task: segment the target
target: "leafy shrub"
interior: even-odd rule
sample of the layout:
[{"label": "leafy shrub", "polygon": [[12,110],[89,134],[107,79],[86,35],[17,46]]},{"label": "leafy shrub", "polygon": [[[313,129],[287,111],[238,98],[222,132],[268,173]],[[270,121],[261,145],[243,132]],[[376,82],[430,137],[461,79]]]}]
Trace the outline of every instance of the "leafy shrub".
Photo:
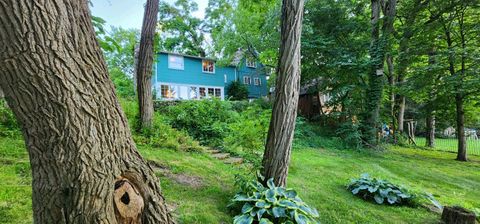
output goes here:
[{"label": "leafy shrub", "polygon": [[347,121],[340,124],[336,131],[337,136],[338,136],[342,138],[344,143],[347,148],[359,149],[362,148],[362,142],[360,128],[358,123],[355,123],[350,120]]},{"label": "leafy shrub", "polygon": [[2,99],[0,99],[0,136],[10,136],[17,135],[19,132],[19,127],[15,117],[12,111],[7,105],[6,101]]},{"label": "leafy shrub", "polygon": [[397,205],[411,204],[416,195],[410,193],[405,189],[395,185],[385,180],[380,180],[375,178],[371,178],[368,174],[362,174],[359,179],[353,179],[347,188],[355,195],[359,196],[366,200],[374,201],[378,204],[383,204],[387,202],[390,205],[398,204]]},{"label": "leafy shrub", "polygon": [[177,129],[186,131],[191,136],[203,144],[213,146],[218,146],[222,145],[223,140],[227,135],[229,130],[228,128],[228,124],[234,121],[238,114],[231,109],[231,104],[226,101],[222,101],[218,99],[209,99],[211,100],[189,101],[183,101],[176,105],[167,108],[165,113],[169,119],[170,124]]},{"label": "leafy shrub", "polygon": [[244,177],[237,176],[236,184],[240,189],[239,193],[236,194],[232,200],[230,207],[241,213],[234,218],[234,224],[240,224],[261,223],[265,224],[270,223],[296,223],[300,224],[317,223],[316,219],[319,216],[317,210],[310,208],[305,202],[304,203],[293,189],[286,189],[282,187],[276,187],[274,184],[273,179],[267,180],[267,186],[265,186],[256,180],[249,180]]},{"label": "leafy shrub", "polygon": [[[203,150],[203,146],[202,148],[197,141],[196,141],[186,133],[175,129],[170,126],[166,118],[159,113],[155,112],[154,115],[151,128],[145,128],[140,131],[140,133],[133,136],[134,139],[137,144],[148,144],[154,147],[163,148],[167,148],[176,150],[191,151],[198,151]],[[130,128],[133,130],[135,130],[137,126],[137,121],[138,107],[136,102],[124,99],[121,99],[120,102],[129,122]]]},{"label": "leafy shrub", "polygon": [[255,104],[253,104],[238,115],[240,117],[228,125],[229,133],[224,139],[224,143],[226,150],[241,156],[251,162],[255,165],[259,165],[261,157],[261,153],[263,152],[265,141],[268,130],[271,114],[271,110],[267,109],[263,109]]},{"label": "leafy shrub", "polygon": [[238,81],[233,81],[227,86],[226,91],[227,94],[229,99],[232,100],[244,100],[248,98],[248,94],[249,92],[247,86]]}]

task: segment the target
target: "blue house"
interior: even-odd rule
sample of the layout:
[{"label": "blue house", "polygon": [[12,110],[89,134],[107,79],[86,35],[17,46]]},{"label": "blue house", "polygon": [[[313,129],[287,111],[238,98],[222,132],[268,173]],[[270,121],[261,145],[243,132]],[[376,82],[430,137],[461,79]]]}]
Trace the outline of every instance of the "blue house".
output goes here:
[{"label": "blue house", "polygon": [[226,91],[228,85],[236,79],[246,85],[249,91],[248,98],[258,98],[267,95],[267,76],[265,67],[257,61],[249,59],[252,57],[244,57],[244,53],[239,52],[232,63],[227,66],[217,66],[214,59],[167,52],[158,52],[157,59],[154,68],[153,86],[156,92],[157,99],[162,100],[180,100],[199,99],[216,97],[222,99],[228,98]]}]

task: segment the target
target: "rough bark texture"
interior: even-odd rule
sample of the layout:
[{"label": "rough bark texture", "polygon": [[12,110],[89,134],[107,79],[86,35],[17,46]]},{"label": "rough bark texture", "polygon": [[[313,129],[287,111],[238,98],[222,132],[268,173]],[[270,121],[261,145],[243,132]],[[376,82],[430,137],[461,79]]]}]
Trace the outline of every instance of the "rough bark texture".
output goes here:
[{"label": "rough bark texture", "polygon": [[396,126],[395,105],[395,94],[394,90],[395,84],[395,77],[394,70],[393,55],[389,54],[386,59],[388,70],[388,75],[390,102],[390,115],[392,120],[391,121],[392,128],[394,141],[396,142],[396,135],[397,137],[396,130]]},{"label": "rough bark texture", "polygon": [[136,74],[137,78],[137,93],[139,105],[139,122],[141,126],[138,128],[147,128],[151,127],[153,114],[154,110],[153,106],[152,83],[152,73],[154,54],[154,39],[159,7],[159,0],[147,0],[143,21],[138,57]]},{"label": "rough bark texture", "polygon": [[444,207],[441,219],[443,223],[448,224],[475,224],[476,222],[476,217],[475,213],[472,212],[460,207]]},{"label": "rough bark texture", "polygon": [[[137,151],[129,130],[126,118],[116,98],[113,84],[110,79],[100,48],[95,38],[87,1],[69,0],[19,1],[15,0],[2,0],[0,4],[0,67],[1,88],[5,91],[6,98],[20,124],[29,154],[32,171],[32,198],[34,223],[172,223],[161,194],[159,182],[154,173]],[[118,191],[128,186],[136,195],[125,195],[126,191]],[[119,202],[113,199],[119,196],[124,199]]]},{"label": "rough bark texture", "polygon": [[300,50],[304,0],[283,0],[282,8],[281,31],[281,46],[280,48],[275,93],[275,97],[265,151],[262,162],[263,168],[262,173],[266,179],[274,178],[274,182],[279,186],[285,186],[287,179],[295,123],[297,112],[300,84],[300,70],[301,54]]}]

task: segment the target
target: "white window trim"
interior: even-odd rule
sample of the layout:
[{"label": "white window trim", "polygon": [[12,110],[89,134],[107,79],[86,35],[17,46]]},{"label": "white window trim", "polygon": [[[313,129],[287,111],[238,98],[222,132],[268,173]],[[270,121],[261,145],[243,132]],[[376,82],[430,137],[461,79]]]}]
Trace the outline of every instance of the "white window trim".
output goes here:
[{"label": "white window trim", "polygon": [[[205,73],[211,74],[215,74],[216,66],[216,65],[215,61],[210,60],[202,59],[202,72]],[[204,61],[212,62],[213,64],[213,72],[205,71],[204,72],[203,65]]]},{"label": "white window trim", "polygon": [[[168,67],[169,69],[178,70],[184,70],[185,66],[185,61],[184,56],[172,54],[168,54],[168,59],[167,57],[168,63]],[[182,58],[183,64],[182,62],[182,67],[180,68],[172,67],[170,62],[170,58],[173,57]]]},{"label": "white window trim", "polygon": [[[258,77],[254,77],[254,82],[253,82],[255,86],[261,86],[262,84],[261,79]],[[257,82],[256,81],[258,81],[258,85]]]},{"label": "white window trim", "polygon": [[[250,68],[254,68],[258,67],[256,65],[256,61],[254,59],[250,59],[246,58],[246,66]],[[250,61],[251,63],[248,62]],[[252,64],[253,62],[253,66]]]},{"label": "white window trim", "polygon": [[[161,91],[161,85],[178,86],[196,87],[196,92],[197,98],[191,99],[189,94],[187,99],[183,99],[186,100],[200,100],[200,88],[205,88],[206,90],[206,96],[204,99],[210,98],[209,94],[208,93],[208,88],[221,89],[221,100],[224,100],[225,94],[225,90],[223,86],[210,86],[194,84],[180,83],[174,83],[158,82],[156,86],[157,86],[157,98],[165,101],[172,100],[180,100],[176,98],[162,98]],[[180,91],[176,94],[180,95]]]},{"label": "white window trim", "polygon": [[[247,85],[251,85],[251,77],[249,76],[243,76],[243,84]],[[246,78],[248,78],[248,83],[246,82]]]}]

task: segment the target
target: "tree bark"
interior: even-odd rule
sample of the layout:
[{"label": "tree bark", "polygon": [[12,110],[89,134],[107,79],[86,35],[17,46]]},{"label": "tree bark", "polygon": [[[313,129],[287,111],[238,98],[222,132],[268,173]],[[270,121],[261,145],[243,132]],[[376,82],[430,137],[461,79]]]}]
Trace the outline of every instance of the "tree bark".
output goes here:
[{"label": "tree bark", "polygon": [[395,143],[397,139],[396,136],[397,136],[396,131],[396,126],[395,105],[395,94],[394,90],[395,84],[395,80],[394,67],[393,58],[392,54],[388,54],[386,60],[388,68],[388,78],[389,84],[390,104],[390,112],[392,127],[394,141]]},{"label": "tree bark", "polygon": [[113,84],[109,78],[105,62],[95,36],[87,1],[52,0],[32,1],[2,0],[0,4],[0,68],[1,87],[5,92],[7,100],[20,124],[28,151],[32,170],[32,199],[34,223],[172,223],[160,191],[160,184],[153,171],[139,154],[132,139],[125,116],[116,97]]},{"label": "tree bark", "polygon": [[430,109],[427,113],[426,122],[426,146],[429,147],[433,148],[435,145],[435,116],[433,111],[431,110]]},{"label": "tree bark", "polygon": [[296,118],[300,84],[300,76],[301,54],[300,50],[301,44],[301,37],[303,14],[304,4],[304,0],[283,0],[282,7],[281,30],[281,45],[279,53],[279,57],[275,93],[275,97],[270,125],[262,163],[263,166],[262,173],[266,180],[273,178],[276,186],[286,186],[287,177]]},{"label": "tree bark", "polygon": [[147,0],[143,21],[138,57],[136,76],[137,76],[137,92],[139,108],[139,128],[150,128],[152,124],[152,119],[154,111],[153,105],[152,82],[152,72],[154,56],[154,39],[159,7],[159,0]]}]

